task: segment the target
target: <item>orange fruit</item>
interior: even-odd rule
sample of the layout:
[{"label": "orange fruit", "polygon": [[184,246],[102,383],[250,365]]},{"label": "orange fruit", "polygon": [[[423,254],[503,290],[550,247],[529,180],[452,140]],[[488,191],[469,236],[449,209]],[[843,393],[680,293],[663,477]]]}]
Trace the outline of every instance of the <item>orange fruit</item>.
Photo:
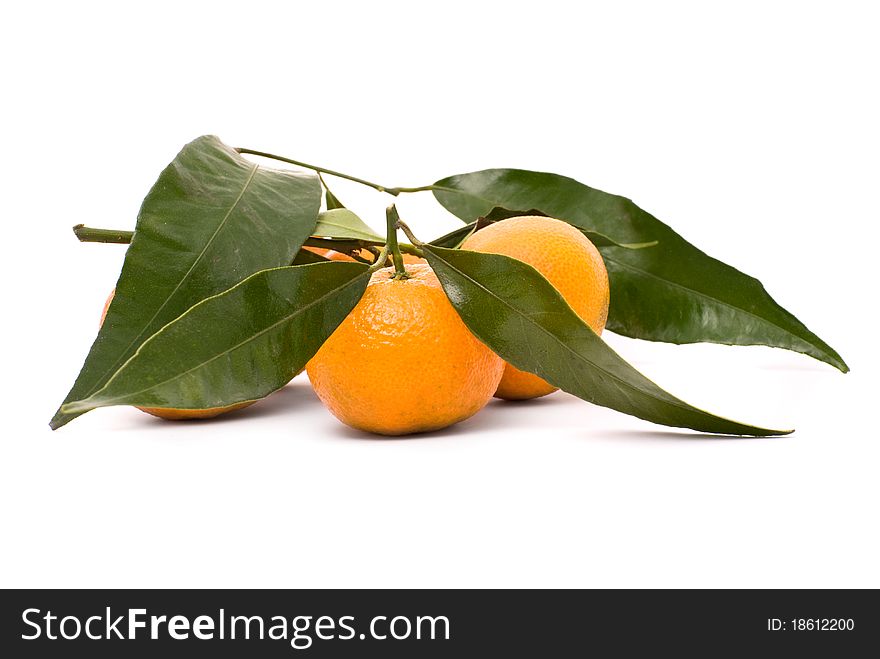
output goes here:
[{"label": "orange fruit", "polygon": [[[345,261],[352,262],[356,260],[353,257],[345,253],[332,250],[327,250],[326,254],[324,254],[325,258],[335,261]],[[358,255],[364,258],[372,261],[372,253],[366,250],[360,250]]]},{"label": "orange fruit", "polygon": [[411,254],[402,254],[403,261],[405,265],[422,264],[427,264],[427,262],[424,258]]},{"label": "orange fruit", "polygon": [[[345,253],[332,250],[328,250],[324,257],[334,261],[347,261],[352,262],[356,260],[353,257]],[[363,257],[368,259],[369,253]]]},{"label": "orange fruit", "polygon": [[[554,286],[577,314],[599,335],[604,329],[609,309],[609,282],[606,268],[598,250],[584,234],[568,223],[555,219],[538,216],[522,216],[499,221],[473,234],[462,245],[462,249],[505,255],[522,261],[534,267]],[[553,392],[557,389],[538,376],[506,364],[504,374],[495,395],[500,398],[516,400],[540,397]]]},{"label": "orange fruit", "polygon": [[207,419],[248,407],[257,401],[247,401],[227,406],[199,409],[185,409],[169,408],[147,407],[137,407],[137,409],[157,417],[167,420],[188,420]]},{"label": "orange fruit", "polygon": [[400,435],[439,429],[471,417],[490,400],[501,378],[504,362],[471,334],[449,302],[435,274],[426,263],[407,266],[408,279],[394,279],[394,268],[388,267],[374,272],[360,301],[309,362],[306,369],[315,392],[326,407],[342,422],[354,428],[384,435]]},{"label": "orange fruit", "polygon": [[[354,261],[356,260],[347,254],[330,249],[317,247],[305,246],[304,249],[330,260],[337,261]],[[372,260],[372,254],[367,250],[360,250],[359,255],[360,255],[367,259]]]},{"label": "orange fruit", "polygon": [[[421,264],[425,264],[428,262],[423,258],[419,257],[413,254],[404,253],[401,255],[405,265]],[[388,258],[388,262],[389,266],[393,265],[391,260],[391,256],[389,253]]]},{"label": "orange fruit", "polygon": [[306,250],[323,257],[328,258],[328,253],[334,251],[329,249],[317,247],[307,246],[303,246],[302,249]]},{"label": "orange fruit", "polygon": [[[174,408],[140,407],[136,408],[155,416],[169,420],[202,419],[212,418],[222,414],[244,408],[252,404],[257,401],[247,401],[244,402],[222,407],[198,409],[180,409]],[[99,325],[103,325],[109,307],[115,295],[115,289],[113,289],[105,302],[101,316]]]}]

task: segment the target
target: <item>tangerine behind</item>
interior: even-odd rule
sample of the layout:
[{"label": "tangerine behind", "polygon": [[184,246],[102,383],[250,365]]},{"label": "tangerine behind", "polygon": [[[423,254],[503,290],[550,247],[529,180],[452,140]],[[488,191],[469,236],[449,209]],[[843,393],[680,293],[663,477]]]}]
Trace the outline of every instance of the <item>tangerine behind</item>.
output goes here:
[{"label": "tangerine behind", "polygon": [[[137,409],[157,417],[169,420],[187,420],[206,419],[213,418],[222,414],[242,409],[251,405],[257,401],[246,401],[227,406],[210,408],[196,409],[187,409],[152,407],[143,407],[137,406]],[[115,295],[115,289],[113,289],[106,300],[100,319],[100,325],[103,325],[105,319],[111,303]]]},{"label": "tangerine behind", "polygon": [[[607,320],[609,304],[609,282],[606,267],[598,250],[584,234],[573,226],[560,220],[541,216],[522,216],[502,220],[476,232],[465,241],[461,248],[468,250],[505,255],[522,261],[534,267],[555,287],[578,315],[600,335]],[[553,392],[557,389],[538,376],[518,369],[506,363],[504,374],[495,395],[500,398],[513,400],[536,398]]]}]

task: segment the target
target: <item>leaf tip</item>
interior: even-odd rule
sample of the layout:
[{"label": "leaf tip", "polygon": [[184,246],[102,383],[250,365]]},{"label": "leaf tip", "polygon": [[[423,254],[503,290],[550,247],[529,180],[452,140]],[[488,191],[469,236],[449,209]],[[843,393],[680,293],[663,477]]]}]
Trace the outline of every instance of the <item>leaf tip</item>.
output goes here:
[{"label": "leaf tip", "polygon": [[[840,355],[829,346],[825,345],[827,349],[821,357],[818,357],[819,360],[835,368],[845,374],[849,372],[850,368]],[[811,354],[810,356],[815,356]]]},{"label": "leaf tip", "polygon": [[795,432],[795,428],[787,429],[777,429],[754,426],[749,426],[749,431],[741,436],[746,437],[780,437],[789,435]]},{"label": "leaf tip", "polygon": [[54,431],[60,428],[68,423],[73,417],[69,415],[64,413],[60,407],[49,422],[50,429]]}]

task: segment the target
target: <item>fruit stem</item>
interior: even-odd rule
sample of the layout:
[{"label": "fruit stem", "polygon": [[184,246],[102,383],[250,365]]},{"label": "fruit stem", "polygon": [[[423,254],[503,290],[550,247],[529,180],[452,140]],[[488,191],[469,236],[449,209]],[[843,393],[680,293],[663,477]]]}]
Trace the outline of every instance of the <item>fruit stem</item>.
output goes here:
[{"label": "fruit stem", "polygon": [[400,219],[396,206],[393,204],[386,208],[386,226],[387,230],[386,245],[391,256],[395,269],[395,273],[394,278],[400,280],[408,278],[400,248],[397,238],[397,232]]},{"label": "fruit stem", "polygon": [[92,228],[87,227],[82,224],[78,224],[72,228],[77,238],[82,242],[94,242],[124,244],[130,243],[133,236],[133,231]]}]

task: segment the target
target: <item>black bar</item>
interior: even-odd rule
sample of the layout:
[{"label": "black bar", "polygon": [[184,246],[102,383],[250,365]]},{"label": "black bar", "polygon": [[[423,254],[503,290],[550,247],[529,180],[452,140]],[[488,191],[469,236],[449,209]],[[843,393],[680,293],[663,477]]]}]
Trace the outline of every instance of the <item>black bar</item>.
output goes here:
[{"label": "black bar", "polygon": [[[863,590],[493,590],[10,590],[0,592],[0,657],[192,657],[199,656],[272,657],[314,657],[377,656],[388,657],[509,656],[643,656],[710,657],[735,653],[800,653],[804,656],[851,656],[877,645],[880,608],[877,591]],[[119,640],[118,635],[128,636],[131,617],[146,626],[134,628],[135,639]],[[189,638],[174,640],[167,623],[174,616],[183,616],[174,623],[174,634]],[[112,636],[110,640],[86,639],[86,622],[92,617],[88,631],[94,636]],[[60,621],[68,615],[63,631],[76,639],[61,639]],[[231,620],[235,615],[253,618],[248,622]],[[154,615],[156,639],[150,638]],[[130,609],[146,610],[132,616]],[[219,639],[222,619],[224,640]],[[247,626],[251,639],[243,638]],[[295,634],[297,649],[290,645]]]}]

